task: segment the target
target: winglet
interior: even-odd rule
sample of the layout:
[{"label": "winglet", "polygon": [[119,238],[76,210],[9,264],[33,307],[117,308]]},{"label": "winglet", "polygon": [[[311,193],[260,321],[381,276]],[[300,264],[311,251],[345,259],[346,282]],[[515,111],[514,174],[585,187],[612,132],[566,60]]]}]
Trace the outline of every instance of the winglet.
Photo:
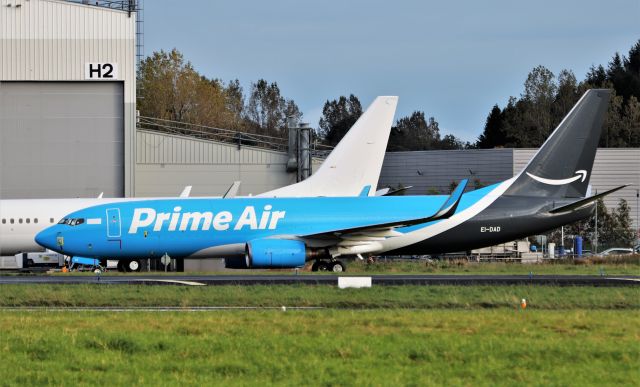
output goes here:
[{"label": "winglet", "polygon": [[102,199],[103,197],[104,192],[102,192],[98,195],[97,199]]},{"label": "winglet", "polygon": [[453,191],[449,197],[438,211],[433,217],[433,220],[437,220],[441,219],[448,218],[454,214],[458,206],[468,182],[468,179],[463,179],[457,186]]},{"label": "winglet", "polygon": [[239,181],[234,181],[233,183],[222,197],[223,198],[233,198],[237,196],[241,182]]},{"label": "winglet", "polygon": [[552,213],[556,213],[570,211],[590,204],[605,196],[624,188],[630,185],[626,184],[593,196],[588,197],[560,207],[552,209],[548,212]]},{"label": "winglet", "polygon": [[181,198],[188,198],[190,195],[190,191],[191,193],[192,186],[185,186],[185,187],[179,196]]}]

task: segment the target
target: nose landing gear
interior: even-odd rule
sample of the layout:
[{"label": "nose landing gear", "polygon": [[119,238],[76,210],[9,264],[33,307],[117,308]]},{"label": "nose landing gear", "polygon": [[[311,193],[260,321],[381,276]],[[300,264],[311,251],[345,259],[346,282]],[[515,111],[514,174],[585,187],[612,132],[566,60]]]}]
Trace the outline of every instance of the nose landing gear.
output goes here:
[{"label": "nose landing gear", "polygon": [[140,261],[136,260],[127,261],[119,260],[117,265],[118,271],[123,272],[136,272],[140,271],[141,268]]}]

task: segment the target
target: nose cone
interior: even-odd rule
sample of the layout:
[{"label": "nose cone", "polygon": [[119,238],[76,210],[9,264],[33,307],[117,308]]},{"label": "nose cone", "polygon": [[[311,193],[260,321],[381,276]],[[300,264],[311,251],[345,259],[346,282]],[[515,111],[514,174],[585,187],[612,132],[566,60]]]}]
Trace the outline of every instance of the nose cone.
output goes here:
[{"label": "nose cone", "polygon": [[60,252],[62,251],[63,243],[59,243],[62,241],[58,237],[55,226],[47,228],[36,235],[35,238],[36,243],[46,248],[55,251]]}]

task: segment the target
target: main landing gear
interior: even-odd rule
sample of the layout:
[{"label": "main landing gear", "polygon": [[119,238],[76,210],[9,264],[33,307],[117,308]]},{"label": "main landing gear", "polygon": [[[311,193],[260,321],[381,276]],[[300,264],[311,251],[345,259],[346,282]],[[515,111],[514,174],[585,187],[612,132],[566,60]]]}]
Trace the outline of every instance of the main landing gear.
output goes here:
[{"label": "main landing gear", "polygon": [[338,273],[346,271],[346,266],[343,262],[336,260],[328,261],[316,260],[313,264],[311,268],[311,272],[325,271],[329,271]]}]

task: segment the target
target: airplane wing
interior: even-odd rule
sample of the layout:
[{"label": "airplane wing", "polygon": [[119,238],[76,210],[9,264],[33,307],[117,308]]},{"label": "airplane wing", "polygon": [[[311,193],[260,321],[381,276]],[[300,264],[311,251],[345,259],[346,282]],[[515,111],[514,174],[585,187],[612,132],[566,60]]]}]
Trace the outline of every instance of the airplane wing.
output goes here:
[{"label": "airplane wing", "polygon": [[603,197],[626,187],[630,185],[626,184],[593,196],[588,197],[566,205],[553,209],[548,212],[553,213],[557,213],[569,211],[588,205],[594,202]]},{"label": "airplane wing", "polygon": [[425,217],[398,220],[393,222],[377,223],[354,227],[331,230],[315,234],[302,235],[301,238],[321,238],[329,236],[359,235],[361,236],[369,234],[379,236],[380,232],[386,235],[390,234],[394,235],[398,235],[393,229],[400,227],[405,227],[417,224],[425,223],[448,218],[455,213],[465,188],[466,188],[468,180],[464,178],[438,210],[432,215]]},{"label": "airplane wing", "polygon": [[405,219],[392,222],[379,223],[347,228],[336,229],[314,234],[309,234],[300,236],[301,239],[310,240],[321,240],[332,239],[336,241],[335,245],[329,248],[330,253],[334,256],[346,254],[358,254],[371,252],[377,250],[380,246],[378,242],[387,238],[403,235],[394,229],[408,226],[430,222],[448,218],[455,213],[467,184],[468,180],[463,179],[439,209],[434,214],[424,217]]},{"label": "airplane wing", "polygon": [[405,191],[411,188],[413,188],[413,186],[405,186],[407,187],[395,188],[393,189],[389,187],[381,189],[375,192],[375,196],[394,196],[402,194]]}]

